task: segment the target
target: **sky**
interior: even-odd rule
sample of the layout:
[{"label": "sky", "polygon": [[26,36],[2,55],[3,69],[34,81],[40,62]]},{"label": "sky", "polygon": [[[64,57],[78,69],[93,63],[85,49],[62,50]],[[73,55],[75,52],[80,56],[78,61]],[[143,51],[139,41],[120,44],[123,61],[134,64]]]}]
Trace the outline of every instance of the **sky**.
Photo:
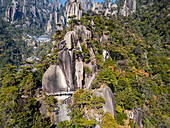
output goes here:
[{"label": "sky", "polygon": [[[60,0],[64,6],[64,4],[65,0]],[[102,0],[96,0],[94,1],[100,2],[104,1]],[[115,0],[112,1],[115,2]]]}]

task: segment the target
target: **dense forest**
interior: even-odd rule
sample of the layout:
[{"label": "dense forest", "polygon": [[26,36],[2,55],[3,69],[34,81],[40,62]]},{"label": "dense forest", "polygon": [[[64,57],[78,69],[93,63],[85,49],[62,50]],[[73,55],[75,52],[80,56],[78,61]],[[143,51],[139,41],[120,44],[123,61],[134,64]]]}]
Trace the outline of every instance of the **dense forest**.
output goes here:
[{"label": "dense forest", "polygon": [[[18,36],[19,30],[14,31],[8,30],[4,31],[7,25],[4,21],[0,21],[0,50],[1,64],[0,64],[2,76],[0,80],[0,127],[21,127],[26,128],[30,127],[37,128],[55,127],[60,128],[84,128],[96,126],[96,124],[101,126],[101,128],[115,128],[128,126],[134,128],[134,122],[130,119],[128,124],[125,123],[128,117],[125,111],[134,109],[136,107],[140,108],[143,114],[143,118],[142,123],[144,128],[168,128],[170,125],[170,93],[169,95],[170,87],[170,61],[169,57],[170,51],[169,33],[170,19],[169,15],[170,13],[168,0],[162,0],[153,2],[140,0],[137,5],[137,11],[132,17],[126,17],[119,15],[116,17],[111,15],[97,14],[91,11],[83,14],[83,17],[79,20],[70,19],[69,24],[65,30],[56,31],[56,33],[52,38],[56,43],[51,50],[45,51],[51,55],[46,54],[43,50],[52,45],[46,44],[46,48],[40,47],[36,54],[43,53],[39,56],[41,59],[37,65],[32,62],[24,62],[18,66],[18,65],[22,60],[22,55],[27,55],[31,52]],[[66,32],[72,30],[78,24],[84,25],[92,34],[92,38],[86,40],[87,44],[87,48],[84,44],[81,47],[83,51],[76,51],[75,54],[82,56],[85,63],[90,61],[94,63],[90,58],[90,53],[88,47],[92,47],[95,55],[95,59],[97,66],[98,73],[91,86],[91,90],[86,90],[80,89],[73,94],[73,105],[67,108],[71,110],[69,114],[71,120],[60,122],[56,127],[52,122],[51,117],[46,117],[42,114],[41,114],[39,109],[41,105],[36,95],[40,95],[38,90],[42,85],[42,76],[49,66],[56,63],[59,49],[56,47],[58,42],[62,41]],[[106,85],[110,87],[115,96],[116,112],[116,119],[108,113],[103,113],[103,115],[100,122],[94,119],[87,120],[84,116],[84,112],[86,108],[95,108],[98,113],[104,112],[101,108],[104,98],[89,95],[94,90]],[[44,100],[48,109],[49,113],[53,111],[54,107],[57,102],[53,97],[43,94],[45,95]],[[102,50],[107,50],[109,55],[108,60],[104,61]],[[11,34],[18,37],[17,41],[12,38]],[[91,72],[87,66],[86,71],[87,74]]]},{"label": "dense forest", "polygon": [[22,37],[22,31],[20,29],[16,29],[15,26],[9,23],[5,22],[0,18],[0,58],[1,56],[0,61],[1,61],[0,68],[4,67],[6,63],[7,64],[10,64],[18,66],[20,63],[21,62],[27,58],[32,52],[31,53],[32,48],[28,48],[28,47],[24,41],[23,42],[21,35]]}]

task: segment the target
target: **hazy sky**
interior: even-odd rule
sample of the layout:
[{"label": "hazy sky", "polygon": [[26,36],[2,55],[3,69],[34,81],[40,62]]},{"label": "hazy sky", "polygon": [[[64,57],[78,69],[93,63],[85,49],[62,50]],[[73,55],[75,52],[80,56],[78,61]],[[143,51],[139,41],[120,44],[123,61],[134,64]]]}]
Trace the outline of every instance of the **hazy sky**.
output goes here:
[{"label": "hazy sky", "polygon": [[[104,1],[102,0],[96,0],[94,1],[100,2]],[[61,0],[62,4],[64,4],[65,0]],[[114,3],[116,0],[113,0]],[[87,0],[85,0],[85,1],[86,1]],[[92,1],[93,0],[91,0],[91,1]]]}]

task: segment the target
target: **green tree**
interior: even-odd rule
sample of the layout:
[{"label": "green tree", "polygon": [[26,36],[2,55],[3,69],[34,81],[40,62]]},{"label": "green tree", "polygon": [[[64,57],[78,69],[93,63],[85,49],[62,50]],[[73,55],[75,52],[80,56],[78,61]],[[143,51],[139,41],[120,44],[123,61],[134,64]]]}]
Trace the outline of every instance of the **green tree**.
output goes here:
[{"label": "green tree", "polygon": [[100,123],[101,128],[119,128],[119,126],[116,122],[114,118],[115,117],[113,117],[108,113],[110,112],[106,112],[102,117],[101,125]]}]

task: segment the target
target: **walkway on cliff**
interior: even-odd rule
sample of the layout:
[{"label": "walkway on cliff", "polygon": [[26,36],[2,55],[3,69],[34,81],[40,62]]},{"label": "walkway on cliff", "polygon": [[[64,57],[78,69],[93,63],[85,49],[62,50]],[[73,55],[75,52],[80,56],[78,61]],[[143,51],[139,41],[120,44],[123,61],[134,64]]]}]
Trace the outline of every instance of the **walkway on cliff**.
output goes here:
[{"label": "walkway on cliff", "polygon": [[51,93],[45,93],[48,95],[57,96],[68,95],[72,95],[72,94],[76,92],[74,91],[63,91],[65,92],[61,92]]}]

